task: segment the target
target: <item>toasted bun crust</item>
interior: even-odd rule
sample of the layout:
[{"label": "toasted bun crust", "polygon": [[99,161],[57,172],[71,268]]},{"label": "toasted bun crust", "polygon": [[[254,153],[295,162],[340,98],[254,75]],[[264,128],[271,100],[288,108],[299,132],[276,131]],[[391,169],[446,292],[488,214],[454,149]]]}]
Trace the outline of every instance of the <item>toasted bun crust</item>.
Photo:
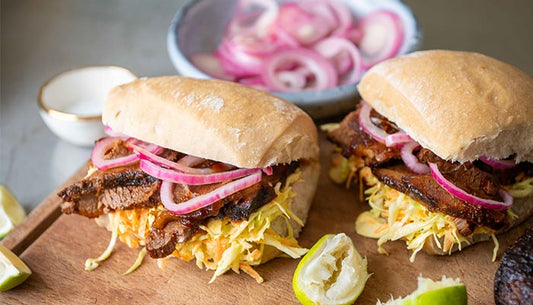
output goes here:
[{"label": "toasted bun crust", "polygon": [[[512,213],[519,216],[509,218],[509,226],[495,233],[499,234],[503,233],[517,226],[530,217],[533,216],[533,194],[529,196],[521,198],[515,198],[513,205],[511,208]],[[431,255],[447,255],[448,253],[439,248],[433,237],[426,239],[424,246],[423,251]],[[463,249],[477,243],[491,239],[490,235],[484,234],[474,234],[468,237],[468,242],[464,242],[460,245]],[[452,249],[452,253],[459,250],[456,244]],[[443,244],[443,238],[441,238],[440,243]]]},{"label": "toasted bun crust", "polygon": [[296,106],[270,94],[234,83],[217,80],[203,80],[174,76],[169,77],[145,78],[114,88],[109,94],[105,103],[102,118],[103,122],[114,130],[145,141],[188,154],[227,163],[244,168],[264,167],[300,159],[318,159],[318,143],[316,127],[310,117]]},{"label": "toasted bun crust", "polygon": [[513,66],[481,54],[455,51],[434,50],[417,52],[378,64],[368,71],[358,86],[361,96],[378,112],[394,122],[424,147],[431,150],[443,159],[457,161],[472,161],[483,155],[500,160],[516,153],[517,161],[533,161],[533,79]]}]

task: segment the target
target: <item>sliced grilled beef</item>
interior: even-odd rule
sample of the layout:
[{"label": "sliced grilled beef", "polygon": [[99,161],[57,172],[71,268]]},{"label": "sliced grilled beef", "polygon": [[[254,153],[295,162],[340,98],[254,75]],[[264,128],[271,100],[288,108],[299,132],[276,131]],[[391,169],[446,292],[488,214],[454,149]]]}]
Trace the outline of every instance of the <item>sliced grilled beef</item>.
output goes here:
[{"label": "sliced grilled beef", "polygon": [[518,240],[505,251],[500,265],[496,273],[494,283],[494,300],[497,305],[518,305],[533,304],[533,227],[527,230]]},{"label": "sliced grilled beef", "polygon": [[226,216],[235,221],[248,219],[251,213],[257,210],[258,208],[271,201],[277,196],[272,186],[263,183],[252,186],[237,194],[239,196],[231,196],[234,198],[227,198],[233,202],[233,204],[228,204],[223,206],[218,216],[222,218]]},{"label": "sliced grilled beef", "polygon": [[[359,124],[358,118],[359,114],[359,109],[347,115],[345,119],[340,123],[339,127],[328,134],[329,139],[341,147],[343,156],[348,157],[355,155],[363,158],[366,166],[378,166],[386,163],[393,159],[400,159],[400,150],[394,147],[388,147],[384,144],[375,140],[369,135],[363,131]],[[385,130],[389,133],[395,133],[399,129],[392,123],[372,110],[371,117],[374,123]]]},{"label": "sliced grilled beef", "polygon": [[[482,208],[481,206],[471,204],[457,198],[438,185],[430,174],[420,175],[415,174],[402,165],[398,165],[393,167],[373,169],[373,174],[383,183],[424,203],[429,211],[441,212],[452,216],[461,218],[478,225],[484,225],[490,228],[497,229],[504,227],[507,223],[506,215],[504,212]],[[467,233],[466,228],[463,232]]]},{"label": "sliced grilled beef", "polygon": [[63,213],[70,214],[76,213],[91,218],[97,217],[103,214],[118,210],[124,210],[145,207],[153,207],[159,205],[159,180],[145,173],[136,165],[115,168],[104,171],[96,171],[88,177],[67,187],[57,194],[64,200],[61,206]]},{"label": "sliced grilled beef", "polygon": [[478,168],[471,162],[466,162],[462,163],[443,160],[428,149],[422,149],[416,154],[420,161],[425,163],[430,162],[437,164],[440,172],[457,186],[466,191],[479,197],[498,200],[502,200],[498,193],[500,186],[495,176]]},{"label": "sliced grilled beef", "polygon": [[166,210],[159,210],[155,216],[155,220],[152,226],[150,234],[146,237],[146,248],[150,256],[156,258],[162,258],[171,254],[175,249],[177,243],[184,242],[190,239],[198,230],[198,223],[192,223],[186,219]]}]

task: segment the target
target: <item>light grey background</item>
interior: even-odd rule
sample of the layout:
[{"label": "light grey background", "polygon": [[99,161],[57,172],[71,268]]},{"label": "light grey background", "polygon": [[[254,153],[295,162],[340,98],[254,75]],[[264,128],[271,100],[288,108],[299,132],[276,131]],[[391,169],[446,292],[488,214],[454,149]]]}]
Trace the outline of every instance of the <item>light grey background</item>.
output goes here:
[{"label": "light grey background", "polygon": [[[45,0],[1,0],[1,13],[0,166],[0,182],[8,186],[28,211],[35,207],[51,192],[88,160],[91,149],[77,147],[60,140],[48,130],[39,116],[36,100],[39,88],[49,77],[66,70],[87,65],[118,65],[129,69],[141,77],[176,74],[166,52],[166,31],[175,12],[183,0]],[[417,15],[424,34],[423,49],[450,49],[478,51],[518,66],[528,74],[533,76],[533,0],[405,0]]]}]

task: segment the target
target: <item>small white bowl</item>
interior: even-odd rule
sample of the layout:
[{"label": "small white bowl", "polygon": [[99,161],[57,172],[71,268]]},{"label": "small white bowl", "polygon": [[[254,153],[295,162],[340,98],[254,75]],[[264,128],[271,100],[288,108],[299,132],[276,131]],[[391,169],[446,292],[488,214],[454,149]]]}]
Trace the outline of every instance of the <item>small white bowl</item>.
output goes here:
[{"label": "small white bowl", "polygon": [[58,74],[47,81],[40,89],[38,99],[39,111],[42,118],[51,131],[62,139],[74,144],[82,146],[92,146],[96,140],[104,136],[104,127],[101,121],[102,110],[106,95],[113,87],[136,80],[137,76],[127,69],[114,66],[89,66],[75,69]]},{"label": "small white bowl", "polygon": [[[238,0],[186,0],[182,6],[177,12],[169,28],[167,35],[167,48],[170,58],[176,69],[181,75],[198,78],[212,78],[191,63],[190,59],[191,55],[201,52],[211,52],[216,49],[224,33],[227,23],[231,19]],[[355,104],[358,99],[357,84],[350,84],[319,91],[285,92],[270,92],[293,103],[305,110],[315,119],[328,117],[344,113],[353,109]],[[357,19],[379,9],[387,9],[397,13],[404,25],[404,40],[399,52],[400,55],[416,51],[420,46],[422,39],[422,34],[417,21],[411,9],[400,0],[340,0],[347,5]],[[286,0],[278,0],[279,3],[288,1]]]}]

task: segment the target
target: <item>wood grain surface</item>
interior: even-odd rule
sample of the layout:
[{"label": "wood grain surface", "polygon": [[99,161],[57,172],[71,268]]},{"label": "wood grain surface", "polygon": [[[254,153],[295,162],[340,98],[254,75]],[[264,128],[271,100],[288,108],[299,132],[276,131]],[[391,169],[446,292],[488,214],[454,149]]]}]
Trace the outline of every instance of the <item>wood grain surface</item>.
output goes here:
[{"label": "wood grain surface", "polygon": [[[26,228],[38,226],[27,222],[39,220],[46,225],[54,217],[36,216],[32,214],[24,224],[15,230],[10,238],[3,243],[23,251],[20,256],[33,269],[33,274],[25,283],[11,291],[0,293],[0,304],[270,304],[298,304],[291,287],[291,280],[298,261],[287,258],[278,258],[256,269],[266,280],[261,284],[244,274],[235,274],[231,272],[219,277],[213,284],[207,284],[213,272],[199,269],[194,264],[171,259],[162,271],[149,256],[135,272],[127,276],[122,275],[135,260],[138,250],[132,250],[119,242],[110,258],[94,271],[84,271],[84,263],[87,258],[98,256],[106,247],[111,234],[90,220],[80,216],[61,215],[35,239],[35,231]],[[450,256],[434,257],[419,253],[414,264],[408,261],[410,254],[402,241],[390,243],[385,246],[390,255],[378,254],[375,240],[362,237],[354,232],[355,217],[368,207],[359,201],[356,189],[348,189],[332,183],[326,176],[332,147],[321,134],[321,158],[322,172],[316,196],[300,241],[303,246],[310,248],[323,234],[345,232],[352,238],[358,251],[368,259],[368,271],[372,274],[356,304],[375,304],[378,299],[387,300],[391,297],[405,296],[416,289],[418,275],[438,279],[445,275],[449,277],[459,277],[466,285],[470,305],[493,304],[493,278],[503,251],[529,227],[533,225],[533,219],[499,237],[500,249],[497,262],[491,262],[493,243],[489,241],[469,247],[462,252]],[[48,208],[37,210],[40,214],[55,213],[59,201],[54,192],[42,202]],[[84,173],[81,169],[73,179],[80,179]]]}]

